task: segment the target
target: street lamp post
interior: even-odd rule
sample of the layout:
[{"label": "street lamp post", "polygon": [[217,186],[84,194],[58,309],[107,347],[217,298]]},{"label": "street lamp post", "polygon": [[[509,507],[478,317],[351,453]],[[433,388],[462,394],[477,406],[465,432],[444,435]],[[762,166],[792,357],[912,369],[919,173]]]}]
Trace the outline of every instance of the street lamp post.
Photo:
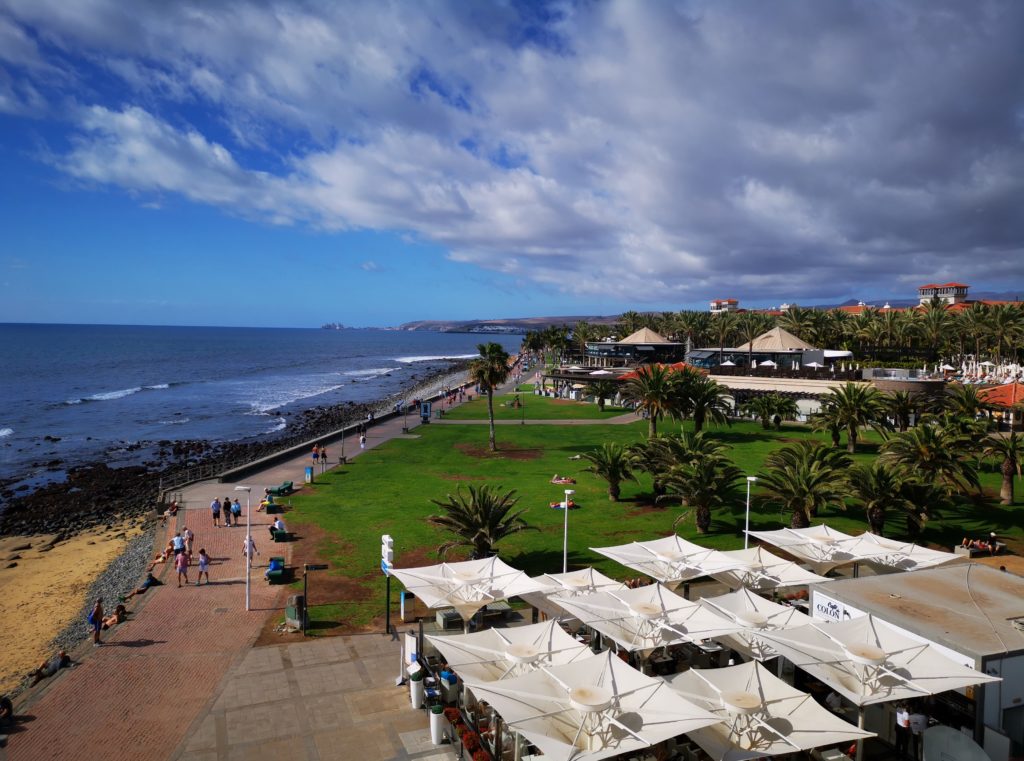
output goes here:
[{"label": "street lamp post", "polygon": [[564,517],[563,550],[563,573],[567,573],[567,548],[568,526],[568,521],[569,507],[572,495],[574,495],[574,490],[565,489],[565,499],[563,503]]},{"label": "street lamp post", "polygon": [[750,514],[750,502],[751,484],[757,481],[757,476],[749,476],[745,478],[747,482],[745,520],[744,543],[744,549],[748,549],[749,536]]},{"label": "street lamp post", "polygon": [[251,486],[236,486],[234,491],[245,491],[247,495],[246,512],[247,529],[245,542],[246,570],[245,599],[245,607],[246,611],[250,611],[251,607],[251,579],[250,581],[252,558],[251,517]]}]

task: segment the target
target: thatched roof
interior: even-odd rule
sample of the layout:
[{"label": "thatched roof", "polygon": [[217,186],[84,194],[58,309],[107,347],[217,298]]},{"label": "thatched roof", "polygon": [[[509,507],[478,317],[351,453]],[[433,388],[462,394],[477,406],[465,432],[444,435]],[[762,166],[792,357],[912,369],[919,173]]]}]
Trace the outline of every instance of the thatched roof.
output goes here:
[{"label": "thatched roof", "polygon": [[759,336],[752,341],[736,347],[736,351],[771,352],[780,352],[804,350],[811,350],[815,348],[780,327],[776,327]]},{"label": "thatched roof", "polygon": [[668,344],[673,343],[656,332],[647,328],[643,328],[618,342],[621,344]]}]

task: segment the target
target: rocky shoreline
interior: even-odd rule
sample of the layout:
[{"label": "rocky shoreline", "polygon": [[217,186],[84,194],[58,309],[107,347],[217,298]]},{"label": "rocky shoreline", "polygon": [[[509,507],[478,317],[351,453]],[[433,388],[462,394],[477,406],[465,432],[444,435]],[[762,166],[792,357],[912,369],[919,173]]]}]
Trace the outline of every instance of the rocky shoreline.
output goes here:
[{"label": "rocky shoreline", "polygon": [[420,397],[429,398],[464,377],[468,362],[458,362],[431,372],[403,391],[371,403],[346,403],[281,413],[289,423],[281,433],[239,442],[213,442],[198,440],[154,442],[158,447],[156,458],[143,464],[113,468],[101,461],[68,468],[65,481],[45,485],[26,495],[17,495],[7,487],[0,495],[5,504],[0,519],[0,535],[57,534],[59,538],[66,538],[98,526],[110,526],[122,519],[154,514],[160,484],[182,469],[202,465],[226,467],[244,461],[253,461],[337,430],[365,419],[371,411],[376,416],[391,410],[398,401]]}]

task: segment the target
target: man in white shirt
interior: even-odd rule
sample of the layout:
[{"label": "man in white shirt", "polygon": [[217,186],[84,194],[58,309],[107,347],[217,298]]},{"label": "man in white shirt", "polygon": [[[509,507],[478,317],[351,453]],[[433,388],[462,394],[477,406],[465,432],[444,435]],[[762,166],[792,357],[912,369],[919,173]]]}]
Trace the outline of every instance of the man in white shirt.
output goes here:
[{"label": "man in white shirt", "polygon": [[901,703],[896,706],[895,723],[895,739],[896,751],[901,759],[906,757],[910,732],[910,715],[906,704]]},{"label": "man in white shirt", "polygon": [[286,531],[285,525],[282,519],[279,516],[269,528],[271,538],[274,538],[275,532],[281,531],[282,532]]}]

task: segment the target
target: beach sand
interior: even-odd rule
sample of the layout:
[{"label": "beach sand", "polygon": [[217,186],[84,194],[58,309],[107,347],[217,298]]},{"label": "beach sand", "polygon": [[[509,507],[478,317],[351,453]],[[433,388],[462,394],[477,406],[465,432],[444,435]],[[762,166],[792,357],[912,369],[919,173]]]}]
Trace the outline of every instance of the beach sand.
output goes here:
[{"label": "beach sand", "polygon": [[[48,654],[49,643],[79,614],[90,586],[113,559],[123,552],[129,539],[141,533],[141,522],[135,519],[114,526],[111,530],[90,531],[53,545],[46,551],[54,536],[3,537],[0,541],[0,618],[4,623],[3,639],[4,647],[0,649],[0,692],[5,692],[17,686],[28,672],[35,669]],[[15,549],[30,544],[30,549]]]}]

